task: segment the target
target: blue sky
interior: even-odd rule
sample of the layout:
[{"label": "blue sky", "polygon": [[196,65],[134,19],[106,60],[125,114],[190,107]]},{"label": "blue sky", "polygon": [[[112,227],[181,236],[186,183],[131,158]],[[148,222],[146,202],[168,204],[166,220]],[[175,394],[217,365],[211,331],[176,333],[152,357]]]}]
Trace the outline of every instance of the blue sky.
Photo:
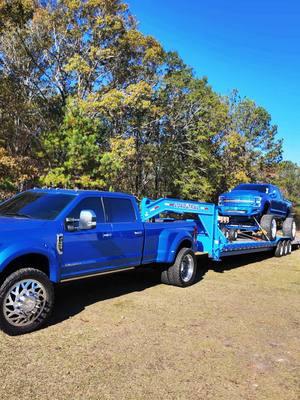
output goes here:
[{"label": "blue sky", "polygon": [[284,139],[284,157],[300,164],[300,0],[152,0],[127,0],[131,10],[139,22],[139,27],[144,33],[153,35],[161,42],[166,50],[176,50],[187,64],[193,67],[197,76],[207,76],[214,89],[221,94],[227,94],[233,89],[238,89],[241,95],[249,97],[267,109],[272,116],[272,122],[278,126],[279,136]]}]

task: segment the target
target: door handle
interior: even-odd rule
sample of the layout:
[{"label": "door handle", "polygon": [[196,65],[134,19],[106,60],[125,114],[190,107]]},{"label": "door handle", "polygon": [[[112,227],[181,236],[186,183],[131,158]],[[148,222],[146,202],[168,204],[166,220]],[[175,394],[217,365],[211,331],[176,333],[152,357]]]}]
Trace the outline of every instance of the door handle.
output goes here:
[{"label": "door handle", "polygon": [[143,233],[143,231],[134,231],[134,235],[139,236],[137,235],[142,235]]},{"label": "door handle", "polygon": [[112,237],[112,233],[103,233],[102,237],[105,238],[107,238]]}]

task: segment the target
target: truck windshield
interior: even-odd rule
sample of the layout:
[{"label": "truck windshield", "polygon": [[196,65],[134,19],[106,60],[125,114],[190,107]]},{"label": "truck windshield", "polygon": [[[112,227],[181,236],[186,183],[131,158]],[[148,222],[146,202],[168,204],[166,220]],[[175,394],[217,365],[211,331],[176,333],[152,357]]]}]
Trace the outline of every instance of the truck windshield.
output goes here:
[{"label": "truck windshield", "polygon": [[73,200],[75,196],[64,194],[54,194],[38,192],[32,192],[28,191],[20,194],[0,204],[0,215],[3,216],[20,217],[34,219],[50,220],[55,219],[64,208]]},{"label": "truck windshield", "polygon": [[246,184],[245,184],[242,184],[237,186],[232,190],[245,190],[256,191],[264,193],[269,193],[269,186],[265,185]]}]

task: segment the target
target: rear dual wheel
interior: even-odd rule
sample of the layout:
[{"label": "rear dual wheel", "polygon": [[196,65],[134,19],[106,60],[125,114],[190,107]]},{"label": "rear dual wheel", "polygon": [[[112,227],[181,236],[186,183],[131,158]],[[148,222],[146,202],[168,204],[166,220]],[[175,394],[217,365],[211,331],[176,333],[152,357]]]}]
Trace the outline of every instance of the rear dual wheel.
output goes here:
[{"label": "rear dual wheel", "polygon": [[197,267],[196,266],[196,258],[194,252],[190,249],[186,248],[182,248],[178,253],[175,260],[174,264],[164,269],[161,274],[161,279],[162,283],[181,287],[185,287],[189,286],[193,284],[195,280]]}]

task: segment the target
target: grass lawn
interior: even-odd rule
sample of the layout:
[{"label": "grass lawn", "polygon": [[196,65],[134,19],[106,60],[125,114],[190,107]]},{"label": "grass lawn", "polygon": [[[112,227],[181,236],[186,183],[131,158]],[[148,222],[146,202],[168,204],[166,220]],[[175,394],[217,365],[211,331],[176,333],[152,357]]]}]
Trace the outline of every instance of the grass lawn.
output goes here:
[{"label": "grass lawn", "polygon": [[[161,285],[156,272],[149,270],[122,273],[65,285],[58,288],[55,315],[49,327],[31,334],[13,338],[0,333],[0,398],[4,400],[15,399],[68,399],[72,400],[105,399],[146,399],[261,400],[299,400],[300,352],[299,340],[300,320],[300,250],[282,258],[273,258],[269,255],[235,257],[221,264],[215,263],[199,278],[199,282],[190,288],[184,289]],[[200,258],[200,265],[206,261]]]}]

